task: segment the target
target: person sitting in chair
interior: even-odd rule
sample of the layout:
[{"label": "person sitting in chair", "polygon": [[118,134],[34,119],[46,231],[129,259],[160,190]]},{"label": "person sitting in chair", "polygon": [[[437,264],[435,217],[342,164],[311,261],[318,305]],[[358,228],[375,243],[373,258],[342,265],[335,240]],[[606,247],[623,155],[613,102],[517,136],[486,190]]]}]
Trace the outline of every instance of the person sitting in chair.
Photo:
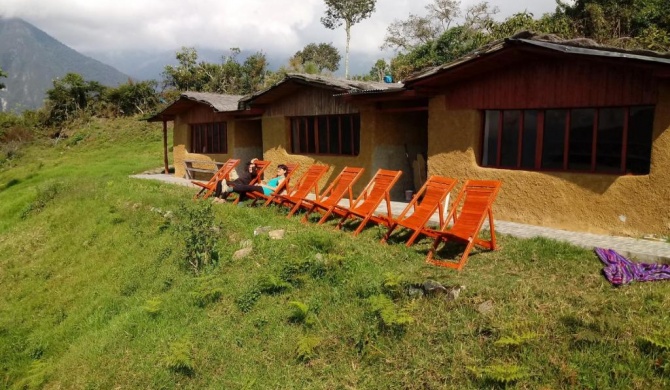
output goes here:
[{"label": "person sitting in chair", "polygon": [[287,165],[280,164],[277,169],[277,176],[271,179],[267,183],[263,183],[259,185],[238,184],[230,187],[228,187],[228,192],[234,192],[239,194],[240,198],[240,202],[244,201],[247,197],[247,192],[254,192],[261,193],[267,196],[271,195],[278,186],[285,180],[288,169]]},{"label": "person sitting in chair", "polygon": [[226,180],[222,180],[217,183],[214,195],[215,199],[213,200],[216,202],[224,202],[224,200],[221,196],[223,192],[232,192],[232,190],[228,191],[229,187],[233,187],[237,185],[249,185],[253,179],[257,177],[257,169],[256,164],[257,158],[254,158],[245,165],[245,169],[243,173],[236,179],[226,183]]}]

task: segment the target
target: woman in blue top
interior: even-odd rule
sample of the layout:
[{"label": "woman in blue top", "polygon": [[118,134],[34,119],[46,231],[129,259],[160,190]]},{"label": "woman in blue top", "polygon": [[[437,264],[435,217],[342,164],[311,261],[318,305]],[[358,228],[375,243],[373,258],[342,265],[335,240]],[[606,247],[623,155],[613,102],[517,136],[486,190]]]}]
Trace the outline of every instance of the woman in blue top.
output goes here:
[{"label": "woman in blue top", "polygon": [[258,185],[243,185],[239,184],[228,188],[234,192],[239,194],[240,201],[244,201],[247,197],[247,192],[255,192],[262,193],[266,196],[271,195],[274,191],[283,181],[286,177],[288,171],[288,167],[284,164],[280,164],[277,169],[277,176],[269,180],[267,183]]}]

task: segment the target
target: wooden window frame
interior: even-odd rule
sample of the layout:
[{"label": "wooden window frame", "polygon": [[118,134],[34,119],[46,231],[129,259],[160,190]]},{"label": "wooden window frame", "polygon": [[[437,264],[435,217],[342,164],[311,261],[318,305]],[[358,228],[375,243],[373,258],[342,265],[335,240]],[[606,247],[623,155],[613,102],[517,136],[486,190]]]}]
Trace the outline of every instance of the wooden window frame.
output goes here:
[{"label": "wooden window frame", "polygon": [[[646,173],[631,173],[626,165],[628,148],[630,116],[632,108],[648,108],[654,111],[654,105],[633,105],[635,106],[559,108],[566,111],[565,120],[562,168],[542,168],[542,159],[545,124],[545,114],[549,109],[536,109],[482,110],[482,124],[479,165],[486,168],[532,171],[589,173],[624,175],[622,174],[647,175],[651,167],[646,168]],[[600,111],[606,109],[619,109],[623,110],[621,161],[618,171],[608,170],[598,170],[597,163],[597,148]],[[591,160],[589,169],[569,169],[570,136],[572,117],[572,112],[577,109],[594,109],[592,134]],[[503,139],[502,141],[505,111],[519,111],[520,118],[519,123],[516,165],[512,167],[501,165]],[[522,146],[525,116],[526,111],[536,111],[536,131],[534,165],[533,169],[522,167],[523,150]],[[495,162],[487,161],[487,165],[484,165],[484,147],[489,141],[486,137],[486,118],[489,113],[498,113],[497,129],[489,129],[490,134],[495,131],[497,135],[497,140]],[[653,143],[653,135],[650,140],[650,151]],[[653,128],[648,130],[653,133]],[[651,164],[651,154],[649,158]]]},{"label": "wooden window frame", "polygon": [[[360,154],[360,114],[339,114],[333,115],[301,116],[290,117],[290,139],[291,153],[305,155],[357,156]],[[348,121],[349,143],[349,152],[343,151],[344,139],[343,135],[346,131],[342,126]],[[326,139],[325,144],[325,151],[321,151],[320,134],[320,122],[325,123],[325,135]],[[336,152],[331,152],[331,139],[334,132],[337,133],[337,145],[335,145]],[[337,128],[331,127],[331,119],[337,119]],[[310,132],[310,123],[312,127]],[[298,139],[296,139],[296,132]]]},{"label": "wooden window frame", "polygon": [[[198,123],[190,124],[190,153],[213,154],[228,154],[227,135],[227,122],[212,122],[210,123]],[[207,151],[202,151],[204,146]]]}]

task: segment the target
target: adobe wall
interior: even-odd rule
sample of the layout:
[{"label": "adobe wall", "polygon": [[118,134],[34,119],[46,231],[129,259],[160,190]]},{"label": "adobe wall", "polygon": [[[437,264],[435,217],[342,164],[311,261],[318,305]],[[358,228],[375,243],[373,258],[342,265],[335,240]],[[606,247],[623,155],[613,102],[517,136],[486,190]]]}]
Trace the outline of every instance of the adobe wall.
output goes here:
[{"label": "adobe wall", "polygon": [[[227,122],[227,141],[229,154],[212,154],[188,153],[189,143],[189,123],[196,123],[226,122],[228,118],[220,114],[214,113],[210,107],[201,106],[187,112],[182,115],[177,115],[174,120],[173,131],[173,156],[175,171],[175,177],[186,177],[186,173],[184,164],[184,160],[224,161],[233,157],[234,149],[234,138],[236,123],[231,121]],[[211,169],[212,165],[208,165],[203,168]],[[193,167],[198,167],[195,163]]]},{"label": "adobe wall", "polygon": [[477,163],[480,151],[482,121],[480,112],[476,110],[448,110],[444,95],[433,98],[430,103],[428,130],[428,173],[457,178],[461,182],[468,178],[501,180],[503,184],[499,196],[494,205],[494,215],[496,219],[578,231],[619,235],[638,236],[650,233],[666,235],[670,234],[670,83],[666,82],[659,87],[658,102],[656,106],[650,174],[641,176],[627,176],[554,172],[548,173],[478,167]]},{"label": "adobe wall", "polygon": [[370,177],[370,150],[372,150],[374,139],[369,127],[371,122],[369,118],[372,114],[368,112],[361,112],[360,152],[358,156],[303,155],[289,153],[290,135],[290,120],[283,116],[262,118],[263,159],[273,162],[268,172],[273,172],[278,164],[289,162],[300,164],[300,168],[294,177],[298,177],[307,170],[310,165],[315,164],[329,165],[330,169],[319,182],[319,189],[322,190],[346,166],[367,168],[362,177],[354,187],[355,194],[362,190]]}]

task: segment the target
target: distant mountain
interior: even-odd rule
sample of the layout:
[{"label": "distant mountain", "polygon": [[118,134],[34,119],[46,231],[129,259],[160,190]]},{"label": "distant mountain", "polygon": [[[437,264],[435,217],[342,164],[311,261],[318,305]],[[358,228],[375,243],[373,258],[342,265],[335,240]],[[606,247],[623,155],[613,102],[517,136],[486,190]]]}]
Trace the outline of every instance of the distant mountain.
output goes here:
[{"label": "distant mountain", "polygon": [[0,18],[0,67],[9,76],[0,80],[6,86],[5,90],[0,91],[0,112],[15,111],[19,112],[28,109],[36,109],[42,107],[45,99],[45,92],[53,87],[53,80],[64,76],[68,73],[79,73],[86,81],[97,81],[104,85],[115,86],[127,82],[130,77],[112,67],[89,57],[85,56],[61,43],[41,30],[20,19],[14,18]]}]

